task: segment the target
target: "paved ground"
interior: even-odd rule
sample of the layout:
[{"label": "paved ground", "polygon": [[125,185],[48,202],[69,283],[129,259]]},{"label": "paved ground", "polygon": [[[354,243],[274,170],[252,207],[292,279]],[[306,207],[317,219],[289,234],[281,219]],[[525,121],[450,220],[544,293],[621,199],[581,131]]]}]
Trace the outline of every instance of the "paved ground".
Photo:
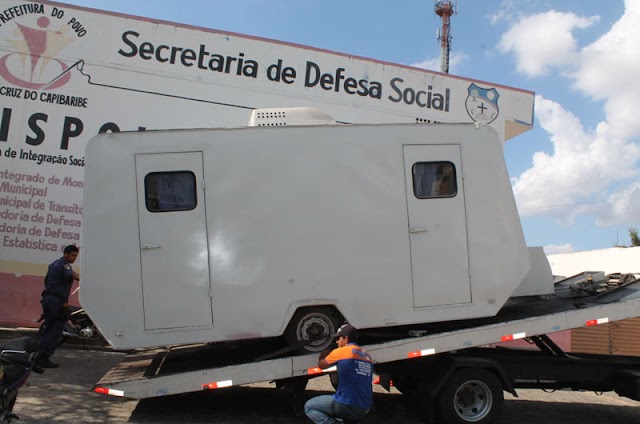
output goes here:
[{"label": "paved ground", "polygon": [[[105,372],[120,361],[122,354],[105,351],[84,350],[76,348],[60,348],[54,359],[62,365],[59,369],[48,370],[42,375],[33,374],[27,386],[20,393],[15,411],[21,418],[18,424],[75,423],[176,423],[259,424],[276,422],[286,424],[310,423],[305,417],[291,417],[287,396],[268,385],[227,389],[137,401],[96,394],[89,391]],[[544,393],[538,390],[521,390],[519,399],[506,395],[505,407],[497,424],[600,424],[608,422],[619,424],[635,424],[640,422],[640,403],[612,394],[575,393],[569,392]],[[376,410],[365,422],[373,424],[390,423],[421,423],[414,411],[397,392],[389,394],[378,388],[375,396]],[[310,381],[307,394],[311,396],[330,391],[331,385],[325,377]]]}]

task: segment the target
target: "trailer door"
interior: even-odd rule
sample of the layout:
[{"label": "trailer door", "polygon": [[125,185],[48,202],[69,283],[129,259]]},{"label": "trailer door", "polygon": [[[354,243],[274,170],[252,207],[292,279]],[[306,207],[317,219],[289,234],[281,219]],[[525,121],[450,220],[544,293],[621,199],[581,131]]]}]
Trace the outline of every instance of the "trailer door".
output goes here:
[{"label": "trailer door", "polygon": [[413,283],[414,308],[466,303],[471,302],[471,293],[464,191],[462,176],[460,145],[405,145],[404,152],[408,210],[408,217]]},{"label": "trailer door", "polygon": [[203,180],[203,165],[202,152],[146,154],[136,155],[136,167],[138,198],[138,209],[145,329],[150,330],[186,327],[209,326],[213,324],[209,261]]}]

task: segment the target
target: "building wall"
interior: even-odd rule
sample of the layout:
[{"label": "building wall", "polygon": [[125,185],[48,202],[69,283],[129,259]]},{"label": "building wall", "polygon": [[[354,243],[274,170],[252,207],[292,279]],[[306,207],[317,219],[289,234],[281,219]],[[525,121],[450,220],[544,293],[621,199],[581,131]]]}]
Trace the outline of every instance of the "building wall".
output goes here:
[{"label": "building wall", "polygon": [[563,254],[548,255],[548,258],[554,275],[560,275],[568,277],[584,271],[603,271],[607,274],[619,272],[622,273],[636,273],[640,274],[640,247],[635,247],[625,248],[615,247],[613,248]]}]

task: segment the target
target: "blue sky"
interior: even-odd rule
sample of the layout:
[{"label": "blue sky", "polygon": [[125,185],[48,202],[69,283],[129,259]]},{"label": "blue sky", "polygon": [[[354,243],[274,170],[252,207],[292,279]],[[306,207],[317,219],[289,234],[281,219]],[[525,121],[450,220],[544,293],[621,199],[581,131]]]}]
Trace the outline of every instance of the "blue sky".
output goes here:
[{"label": "blue sky", "polygon": [[[635,100],[640,98],[640,84],[636,81],[640,72],[640,0],[585,1],[581,0],[458,0],[456,15],[452,18],[453,38],[450,73],[534,91],[536,95],[535,129],[507,142],[505,153],[528,244],[544,246],[547,254],[607,248],[617,244],[629,244],[628,227],[640,226],[640,176],[638,171],[640,124]],[[439,50],[436,33],[441,21],[433,12],[434,0],[323,0],[238,0],[232,1],[194,0],[67,0],[66,3],[269,38],[434,70],[438,70]]]}]

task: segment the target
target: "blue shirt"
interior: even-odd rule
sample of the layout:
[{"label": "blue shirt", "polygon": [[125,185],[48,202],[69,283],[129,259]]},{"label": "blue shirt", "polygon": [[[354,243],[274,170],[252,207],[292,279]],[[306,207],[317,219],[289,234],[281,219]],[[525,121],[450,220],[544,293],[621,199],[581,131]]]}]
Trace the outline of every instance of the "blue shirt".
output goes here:
[{"label": "blue shirt", "polygon": [[334,396],[334,400],[339,403],[358,407],[364,409],[370,409],[372,404],[372,378],[373,362],[368,353],[354,343],[349,343],[343,347],[335,349],[325,358],[326,362],[330,365],[336,364],[338,375],[338,388]]},{"label": "blue shirt", "polygon": [[63,258],[60,258],[49,265],[45,280],[45,288],[47,292],[62,298],[66,302],[67,302],[73,282],[73,271],[70,263]]}]

